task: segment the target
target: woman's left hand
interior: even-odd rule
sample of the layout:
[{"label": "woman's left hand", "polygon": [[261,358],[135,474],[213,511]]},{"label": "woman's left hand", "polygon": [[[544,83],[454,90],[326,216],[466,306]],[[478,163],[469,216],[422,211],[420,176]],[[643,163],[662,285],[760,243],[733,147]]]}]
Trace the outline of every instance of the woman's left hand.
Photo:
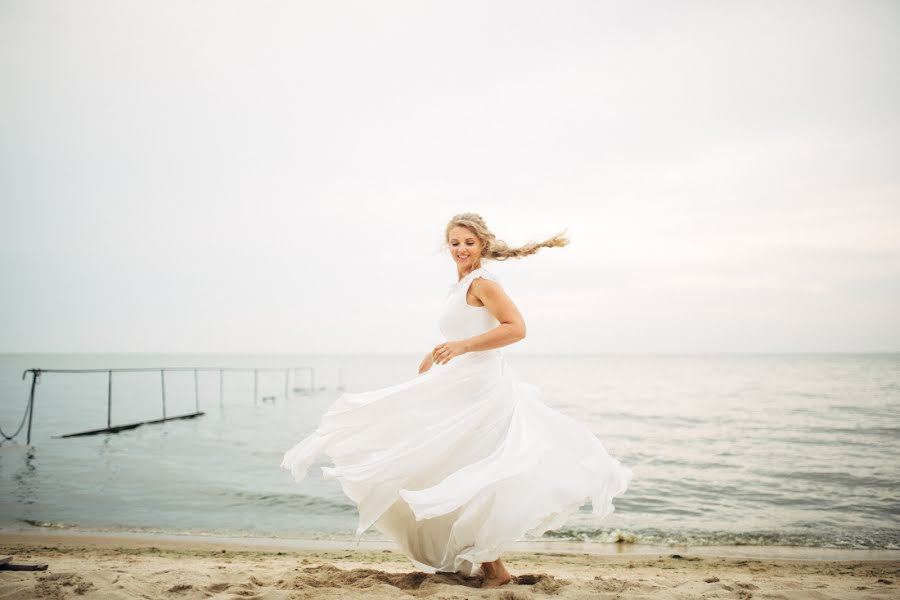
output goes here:
[{"label": "woman's left hand", "polygon": [[449,341],[435,346],[432,355],[435,363],[440,364],[446,364],[452,357],[459,356],[468,352],[466,345],[463,341]]}]

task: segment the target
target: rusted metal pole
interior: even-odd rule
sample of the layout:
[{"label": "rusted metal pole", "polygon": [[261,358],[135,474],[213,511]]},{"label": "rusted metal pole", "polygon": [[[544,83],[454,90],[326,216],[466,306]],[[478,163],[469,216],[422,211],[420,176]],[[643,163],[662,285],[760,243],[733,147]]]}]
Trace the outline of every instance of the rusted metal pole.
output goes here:
[{"label": "rusted metal pole", "polygon": [[111,369],[108,373],[108,399],[107,422],[107,427],[111,427],[111,400],[112,378],[112,372]]},{"label": "rusted metal pole", "polygon": [[198,374],[195,368],[193,372],[194,376],[194,381],[195,403],[195,411],[199,412],[199,401],[198,378]]},{"label": "rusted metal pole", "polygon": [[40,371],[38,370],[33,370],[32,373],[33,377],[32,382],[29,400],[28,417],[28,423],[26,444],[30,444],[33,412],[35,393],[35,387]]}]

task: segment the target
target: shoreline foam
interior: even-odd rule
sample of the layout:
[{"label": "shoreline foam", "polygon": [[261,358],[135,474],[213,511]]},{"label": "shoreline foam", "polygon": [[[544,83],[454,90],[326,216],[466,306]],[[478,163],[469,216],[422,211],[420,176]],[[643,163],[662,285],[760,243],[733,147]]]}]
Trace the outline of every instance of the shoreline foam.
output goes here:
[{"label": "shoreline foam", "polygon": [[[358,544],[351,540],[220,535],[214,533],[209,535],[95,530],[87,528],[60,528],[24,527],[0,527],[0,543],[37,543],[45,539],[51,543],[86,545],[99,548],[125,546],[167,548],[197,548],[212,547],[240,551],[376,551],[387,550],[399,552],[398,545],[388,541],[361,540]],[[900,561],[900,550],[882,549],[852,549],[798,546],[766,546],[746,545],[722,546],[652,545],[544,540],[518,542],[508,551],[516,553],[540,553],[585,554],[604,556],[638,556],[676,554],[709,557],[802,560]]]}]

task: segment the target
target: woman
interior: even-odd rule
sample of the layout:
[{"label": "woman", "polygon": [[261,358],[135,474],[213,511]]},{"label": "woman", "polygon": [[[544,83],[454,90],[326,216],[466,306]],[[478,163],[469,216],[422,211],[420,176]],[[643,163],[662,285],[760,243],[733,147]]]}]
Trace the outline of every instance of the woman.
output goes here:
[{"label": "woman", "polygon": [[634,473],[610,455],[588,427],[544,405],[537,387],[519,380],[499,349],[526,337],[524,320],[497,277],[482,267],[482,261],[525,257],[544,247],[564,247],[569,241],[559,234],[545,241],[512,249],[494,237],[479,214],[467,213],[454,216],[446,227],[445,239],[456,266],[458,281],[450,290],[438,324],[446,339],[423,358],[417,378],[385,388],[359,393],[345,393],[328,409],[314,432],[285,453],[282,465],[300,482],[319,453],[326,452],[335,466],[322,468],[324,479],[338,479],[345,494],[357,504],[359,512],[357,539],[372,525],[395,541],[417,567],[429,572],[456,572],[483,576],[482,587],[497,587],[512,580],[499,555],[516,540],[560,527],[590,498],[594,515],[601,519],[614,511],[612,499],[625,491]]}]

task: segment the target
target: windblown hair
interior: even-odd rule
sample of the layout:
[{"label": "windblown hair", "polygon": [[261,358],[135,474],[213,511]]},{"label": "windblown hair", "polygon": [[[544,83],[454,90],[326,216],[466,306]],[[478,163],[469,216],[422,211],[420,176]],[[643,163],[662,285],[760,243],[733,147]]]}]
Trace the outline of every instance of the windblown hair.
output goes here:
[{"label": "windblown hair", "polygon": [[537,242],[530,241],[522,246],[511,248],[503,240],[497,240],[495,235],[489,230],[483,218],[475,213],[462,213],[453,216],[447,225],[445,232],[445,243],[447,242],[452,228],[456,226],[461,226],[471,231],[481,242],[483,246],[481,253],[482,258],[490,260],[506,260],[510,258],[521,258],[534,254],[544,247],[563,247],[569,243],[569,239],[563,236],[565,230],[543,241]]}]

